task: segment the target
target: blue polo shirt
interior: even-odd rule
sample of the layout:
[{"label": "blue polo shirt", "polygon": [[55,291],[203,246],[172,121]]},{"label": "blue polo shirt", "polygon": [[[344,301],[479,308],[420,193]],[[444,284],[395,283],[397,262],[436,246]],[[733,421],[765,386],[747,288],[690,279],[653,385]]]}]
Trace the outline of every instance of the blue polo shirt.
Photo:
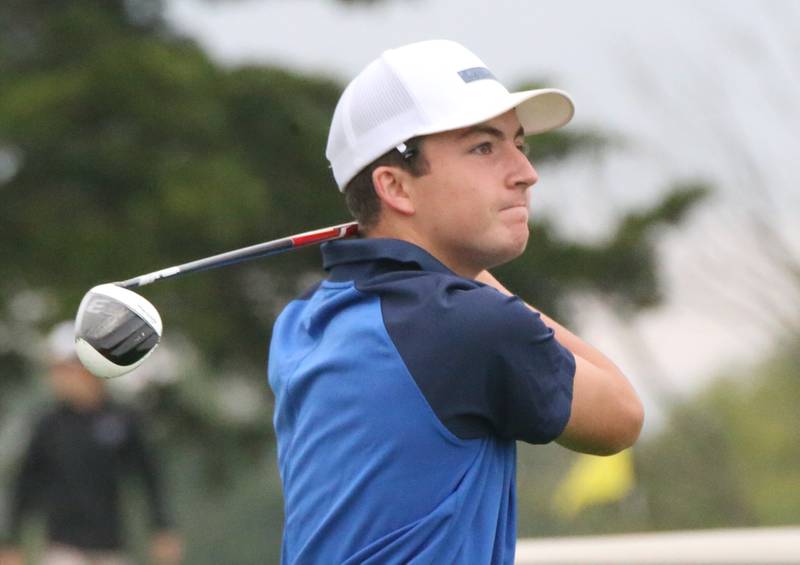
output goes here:
[{"label": "blue polo shirt", "polygon": [[285,505],[282,563],[465,564],[512,564],[516,537],[515,489],[516,441],[547,443],[560,435],[569,419],[575,366],[573,355],[556,341],[552,330],[517,297],[509,297],[484,284],[459,277],[423,249],[404,241],[387,239],[353,239],[326,243],[321,250],[329,277],[289,304],[275,322],[268,363],[269,382],[276,398],[274,422]]}]

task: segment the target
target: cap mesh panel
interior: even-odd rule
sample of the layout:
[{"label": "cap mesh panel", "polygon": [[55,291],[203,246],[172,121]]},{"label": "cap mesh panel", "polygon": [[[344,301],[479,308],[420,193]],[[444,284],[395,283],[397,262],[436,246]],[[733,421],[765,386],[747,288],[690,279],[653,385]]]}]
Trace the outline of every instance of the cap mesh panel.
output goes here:
[{"label": "cap mesh panel", "polygon": [[329,156],[335,157],[345,151],[349,146],[344,128],[344,119],[336,115],[330,130],[327,150],[331,152]]},{"label": "cap mesh panel", "polygon": [[383,123],[414,108],[414,103],[412,98],[401,81],[383,65],[374,65],[361,79],[367,82],[371,88],[359,88],[351,101],[350,111],[352,128],[356,136],[361,136],[366,134]]}]

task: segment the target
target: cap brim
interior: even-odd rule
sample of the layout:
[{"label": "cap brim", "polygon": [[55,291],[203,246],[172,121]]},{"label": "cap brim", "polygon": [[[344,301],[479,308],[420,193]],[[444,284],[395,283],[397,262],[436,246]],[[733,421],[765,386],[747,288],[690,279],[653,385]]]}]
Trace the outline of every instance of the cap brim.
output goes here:
[{"label": "cap brim", "polygon": [[574,117],[574,104],[566,92],[556,89],[538,89],[513,93],[510,95],[514,100],[518,118],[524,130],[526,135],[538,134],[564,126]]},{"label": "cap brim", "polygon": [[510,110],[515,109],[525,135],[530,135],[542,133],[564,126],[570,121],[574,114],[574,106],[572,100],[566,92],[556,89],[538,89],[511,93],[496,105],[480,106],[471,115],[459,114],[455,120],[437,123],[416,131],[412,134],[400,136],[398,143],[416,135],[427,135],[469,127],[492,119]]}]

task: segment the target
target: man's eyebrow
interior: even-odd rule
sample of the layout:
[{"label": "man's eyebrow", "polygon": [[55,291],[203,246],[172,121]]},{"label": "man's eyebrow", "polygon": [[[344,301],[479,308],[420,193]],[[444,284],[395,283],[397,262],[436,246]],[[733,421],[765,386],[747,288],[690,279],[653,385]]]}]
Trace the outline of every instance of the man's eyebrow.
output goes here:
[{"label": "man's eyebrow", "polygon": [[[484,124],[479,124],[474,126],[469,127],[458,136],[459,139],[463,139],[470,136],[478,134],[487,134],[501,141],[505,139],[505,134],[498,128]],[[514,139],[521,137],[524,137],[524,129],[521,125],[514,135]]]}]

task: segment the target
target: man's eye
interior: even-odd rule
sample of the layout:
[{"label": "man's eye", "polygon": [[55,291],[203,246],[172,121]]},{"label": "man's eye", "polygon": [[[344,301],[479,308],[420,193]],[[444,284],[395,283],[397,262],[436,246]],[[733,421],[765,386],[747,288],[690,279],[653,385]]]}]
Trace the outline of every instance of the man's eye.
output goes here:
[{"label": "man's eye", "polygon": [[517,145],[518,150],[528,157],[530,157],[530,146],[527,142],[523,142],[518,144]]},{"label": "man's eye", "polygon": [[472,149],[472,152],[483,155],[487,155],[492,153],[492,144],[489,142],[485,142],[478,145]]}]

